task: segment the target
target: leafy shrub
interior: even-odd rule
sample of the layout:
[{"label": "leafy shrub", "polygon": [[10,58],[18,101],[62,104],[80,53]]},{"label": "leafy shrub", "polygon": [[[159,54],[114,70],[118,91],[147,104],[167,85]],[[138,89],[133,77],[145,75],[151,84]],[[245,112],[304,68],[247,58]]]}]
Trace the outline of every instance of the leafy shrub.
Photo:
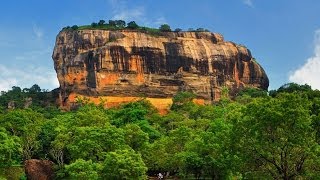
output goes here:
[{"label": "leafy shrub", "polygon": [[170,26],[168,24],[164,24],[160,26],[159,29],[161,31],[166,32],[170,32],[171,30]]}]

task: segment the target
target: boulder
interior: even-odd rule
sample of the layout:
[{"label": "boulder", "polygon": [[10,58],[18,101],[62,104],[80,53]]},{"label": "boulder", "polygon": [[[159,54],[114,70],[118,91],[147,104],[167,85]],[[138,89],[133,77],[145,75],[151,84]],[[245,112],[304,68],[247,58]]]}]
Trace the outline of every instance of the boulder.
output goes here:
[{"label": "boulder", "polygon": [[26,160],[24,163],[25,172],[28,179],[31,180],[52,180],[54,177],[54,172],[53,167],[54,163],[51,161],[47,160],[29,159],[31,160]]}]

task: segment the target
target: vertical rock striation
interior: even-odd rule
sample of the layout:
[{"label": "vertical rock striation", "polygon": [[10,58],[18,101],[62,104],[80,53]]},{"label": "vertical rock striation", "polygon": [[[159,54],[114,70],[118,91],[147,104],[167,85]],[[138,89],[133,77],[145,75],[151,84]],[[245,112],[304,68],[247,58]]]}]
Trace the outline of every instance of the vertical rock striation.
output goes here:
[{"label": "vertical rock striation", "polygon": [[220,34],[208,32],[165,32],[157,36],[140,31],[128,30],[111,31],[105,30],[64,30],[58,34],[52,57],[54,61],[54,65],[60,85],[61,104],[67,106],[75,101],[75,96],[82,96],[89,97],[96,101],[100,97],[106,98],[108,105],[115,105],[122,102],[132,101],[136,98],[145,97],[164,106],[170,104],[170,99],[179,91],[192,91],[197,95],[197,99],[202,99],[208,103],[219,99],[222,87],[228,87],[231,93],[235,93],[240,89],[246,87],[255,87],[267,90],[269,83],[268,78],[262,67],[256,62],[248,48],[231,42],[225,41]]}]

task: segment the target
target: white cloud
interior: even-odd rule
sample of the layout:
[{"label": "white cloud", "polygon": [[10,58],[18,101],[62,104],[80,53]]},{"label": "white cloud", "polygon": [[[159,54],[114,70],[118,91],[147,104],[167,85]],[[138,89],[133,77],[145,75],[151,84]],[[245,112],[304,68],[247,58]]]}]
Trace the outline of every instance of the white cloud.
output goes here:
[{"label": "white cloud", "polygon": [[146,19],[145,16],[145,10],[143,6],[136,6],[128,7],[127,2],[128,1],[122,0],[109,0],[113,10],[113,15],[112,19],[117,20],[122,20],[129,21],[133,20],[137,21],[143,21]]},{"label": "white cloud", "polygon": [[252,0],[243,0],[243,3],[248,6],[250,7],[254,7]]},{"label": "white cloud", "polygon": [[144,16],[144,8],[142,7],[137,7],[136,9],[128,10],[121,10],[116,12],[112,19],[127,20],[125,21],[132,20],[140,20],[145,18],[143,18]]},{"label": "white cloud", "polygon": [[131,21],[135,21],[139,24],[137,25],[148,26],[159,26],[159,25],[167,23],[166,19],[162,16],[153,18],[148,17],[146,14],[146,10],[144,6],[140,5],[136,5],[132,2],[129,4],[127,0],[109,0],[109,4],[111,5],[113,13],[113,15],[112,19],[115,20],[124,20],[127,22]]},{"label": "white cloud", "polygon": [[290,74],[289,79],[290,81],[295,82],[301,84],[306,84],[311,85],[312,88],[320,90],[320,29],[315,32],[315,36],[314,41],[315,42],[314,55],[311,57],[307,59],[305,64],[298,68],[292,73]]},{"label": "white cloud", "polygon": [[7,66],[1,65],[0,66],[0,91],[5,91],[9,89],[13,86],[18,86],[22,88],[28,87],[26,88],[30,88],[33,84],[38,84],[41,88],[46,89],[51,89],[59,87],[59,84],[56,75],[56,73],[43,67],[26,67],[23,69],[12,68]]},{"label": "white cloud", "polygon": [[10,89],[12,89],[10,88],[17,85],[17,80],[14,78],[10,78],[6,79],[0,78],[0,91],[6,91]]},{"label": "white cloud", "polygon": [[42,38],[44,33],[43,32],[43,31],[40,27],[35,24],[33,24],[33,28],[32,29],[35,36],[39,39],[41,39]]}]

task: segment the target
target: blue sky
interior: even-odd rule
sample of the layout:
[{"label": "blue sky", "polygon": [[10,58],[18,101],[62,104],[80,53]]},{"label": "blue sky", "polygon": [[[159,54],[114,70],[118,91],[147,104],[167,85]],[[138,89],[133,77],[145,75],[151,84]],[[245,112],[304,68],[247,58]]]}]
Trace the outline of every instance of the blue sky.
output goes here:
[{"label": "blue sky", "polygon": [[118,0],[94,0],[90,1],[84,0],[32,0],[24,1],[12,0],[1,2],[0,11],[0,91],[9,89],[13,86],[28,87],[36,83],[42,88],[50,90],[59,86],[58,85],[51,57],[56,36],[63,26],[90,24],[99,20],[122,19],[128,22],[134,20],[140,25],[158,27],[164,23],[168,23],[172,29],[179,28],[185,29],[202,27],[223,34],[226,40],[246,45],[251,51],[253,55],[264,68],[270,79],[270,89],[275,89],[288,82],[307,83],[320,90],[320,1],[316,0],[212,0]]}]

